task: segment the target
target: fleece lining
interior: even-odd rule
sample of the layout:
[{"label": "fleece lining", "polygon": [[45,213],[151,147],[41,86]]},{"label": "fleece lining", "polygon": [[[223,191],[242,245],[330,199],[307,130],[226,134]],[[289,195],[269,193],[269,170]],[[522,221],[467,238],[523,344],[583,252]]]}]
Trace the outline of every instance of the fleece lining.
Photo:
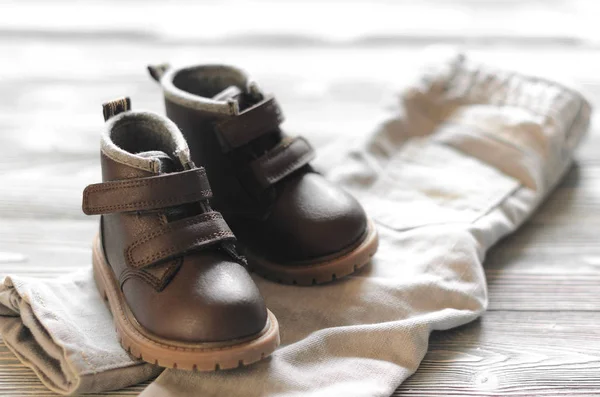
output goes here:
[{"label": "fleece lining", "polygon": [[157,173],[160,169],[160,159],[142,156],[137,153],[153,151],[162,151],[180,162],[182,167],[187,168],[191,161],[188,146],[183,136],[176,125],[168,119],[148,111],[127,111],[112,118],[106,123],[106,127],[101,136],[101,149],[104,154],[116,162],[150,172]]},{"label": "fleece lining", "polygon": [[188,108],[214,113],[229,114],[239,114],[239,109],[236,101],[226,100],[215,100],[213,97],[228,87],[235,86],[245,92],[255,95],[262,96],[261,90],[245,71],[235,67],[226,65],[202,65],[189,67],[168,69],[160,79],[165,97],[175,103]]}]

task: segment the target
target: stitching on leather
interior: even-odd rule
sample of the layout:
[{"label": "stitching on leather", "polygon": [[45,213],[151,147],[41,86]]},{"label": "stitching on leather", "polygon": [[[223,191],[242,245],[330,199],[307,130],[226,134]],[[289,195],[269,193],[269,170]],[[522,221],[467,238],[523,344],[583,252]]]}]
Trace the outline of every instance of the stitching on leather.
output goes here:
[{"label": "stitching on leather", "polygon": [[[90,206],[90,194],[98,192],[105,192],[118,189],[134,188],[139,187],[150,186],[157,183],[164,183],[166,179],[162,179],[159,177],[150,177],[143,180],[138,179],[108,182],[104,183],[89,185],[84,189],[83,206],[87,212],[93,213],[94,212],[129,208],[144,204],[145,205],[177,202],[182,197],[193,197],[200,193],[199,199],[210,198],[212,194],[211,189],[205,189],[198,191],[185,194],[175,198],[156,200],[141,201],[125,204],[118,204],[102,206]],[[199,179],[199,183],[207,182],[206,177],[206,172],[204,168],[197,168],[195,173],[186,174]],[[178,180],[185,179],[185,175],[179,175]]]},{"label": "stitching on leather", "polygon": [[103,183],[89,185],[85,190],[89,189],[91,192],[112,190],[120,188],[126,188],[142,186],[165,181],[166,179],[170,179],[174,177],[178,179],[183,179],[188,176],[206,176],[206,172],[204,168],[198,168],[193,170],[196,172],[191,172],[175,174],[164,174],[167,176],[153,176],[144,178],[114,181],[111,181]]},{"label": "stitching on leather", "polygon": [[[234,124],[238,121],[237,117],[249,117],[254,114],[251,112],[260,109],[260,106],[251,108],[236,117],[229,119],[224,120],[218,123],[218,125],[227,128],[230,124]],[[260,110],[266,111],[275,110],[275,112],[278,116],[281,113],[275,109],[276,104],[273,98],[269,99],[269,103],[265,105],[266,106]]]},{"label": "stitching on leather", "polygon": [[199,243],[216,239],[234,237],[233,232],[224,231],[212,233],[205,237],[196,239],[189,244],[173,246],[167,249],[162,250],[151,255],[152,256],[147,256],[138,261],[133,260],[131,250],[128,249],[128,257],[132,266],[136,268],[153,262],[161,258],[169,255],[177,251],[182,248],[189,246],[193,246]]},{"label": "stitching on leather", "polygon": [[[128,180],[114,181],[90,185],[85,188],[84,193],[84,200],[88,199],[91,193],[111,191],[112,190],[132,188],[150,186],[159,183],[164,183],[167,178],[163,177],[148,177],[150,178]],[[190,175],[194,177],[199,177],[200,181],[198,182],[204,182],[206,175],[205,171],[200,171],[202,172],[191,174],[187,174],[186,176],[180,175],[176,179],[185,179],[187,175]]]},{"label": "stitching on leather", "polygon": [[297,165],[302,163],[304,162],[311,157],[312,157],[312,153],[310,152],[302,156],[296,161],[292,163],[287,167],[278,173],[276,174],[271,176],[267,176],[267,178],[268,182],[272,183],[278,180],[279,180],[280,177],[284,176],[289,172],[293,170]]},{"label": "stitching on leather", "polygon": [[281,153],[286,149],[292,145],[297,142],[303,142],[310,150],[310,146],[308,143],[305,138],[300,137],[298,137],[294,139],[290,139],[289,141],[282,145],[278,148],[274,148],[271,152],[267,153],[264,157],[259,160],[259,162],[264,164],[265,163],[271,160],[275,157]]},{"label": "stitching on leather", "polygon": [[121,275],[119,282],[121,291],[123,290],[123,286],[126,281],[132,278],[139,278],[151,285],[157,291],[160,287],[160,280],[157,278],[143,271],[135,269],[136,270],[129,269],[125,269]]},{"label": "stitching on leather", "polygon": [[140,246],[175,229],[212,220],[223,220],[224,225],[216,225],[220,228],[226,226],[227,230],[212,233],[204,238],[199,238],[189,244],[192,245],[217,238],[234,238],[233,234],[224,221],[221,215],[217,212],[210,212],[185,221],[177,224],[171,224],[147,235],[131,244],[126,250],[127,259],[130,265],[136,268],[142,267],[148,263],[151,263],[163,256],[170,254],[183,247],[187,246],[188,244],[184,246],[178,245],[157,252],[150,256],[145,257],[140,260],[133,259],[133,251]]},{"label": "stitching on leather", "polygon": [[158,230],[146,235],[132,244],[132,247],[143,244],[153,238],[157,237],[170,231],[176,227],[174,226],[187,226],[205,221],[212,220],[222,219],[222,215],[217,212],[208,212],[189,219],[187,219],[176,224],[170,224]]},{"label": "stitching on leather", "polygon": [[170,262],[166,268],[161,278],[159,278],[149,273],[142,269],[134,268],[135,269],[127,268],[121,273],[119,280],[119,287],[123,292],[123,286],[125,282],[131,278],[138,278],[149,284],[158,292],[162,291],[167,285],[181,265],[184,259],[180,258]]},{"label": "stitching on leather", "polygon": [[[252,113],[242,113],[242,114],[231,119],[227,119],[217,123],[216,124],[217,129],[221,135],[225,138],[230,146],[242,146],[240,145],[236,145],[229,139],[230,137],[226,130],[236,123],[240,122],[237,117],[249,118],[255,116],[249,116],[243,117],[246,115],[252,115]],[[265,111],[275,113],[275,124],[280,125],[283,119],[281,115],[281,111],[274,98],[271,98],[271,102],[264,107],[261,111]],[[260,126],[253,129],[253,133],[259,132],[264,129],[269,129],[264,124],[271,124],[271,119],[266,122],[263,121]],[[245,135],[248,135],[248,130],[252,127],[245,125]],[[259,136],[244,142],[242,145],[246,144],[257,138]],[[234,140],[238,137],[239,134],[231,133],[231,135],[235,135]],[[250,112],[259,108],[249,109]]]},{"label": "stitching on leather", "polygon": [[114,210],[130,208],[135,208],[139,206],[148,207],[153,207],[156,205],[172,203],[181,201],[183,198],[194,197],[198,196],[198,199],[204,199],[212,197],[211,195],[212,191],[210,190],[202,190],[197,192],[193,192],[176,197],[172,198],[157,200],[152,200],[140,201],[124,204],[117,204],[105,206],[89,206],[89,203],[84,200],[84,205],[88,212],[93,212]]},{"label": "stitching on leather", "polygon": [[[123,183],[123,181],[118,181],[108,182],[90,185],[86,189],[91,193],[109,191],[120,189],[134,188],[137,187],[149,186],[160,183],[164,183],[166,179],[165,177],[150,177],[153,179],[141,180],[135,180],[129,183]],[[177,179],[186,179],[183,176]]]},{"label": "stitching on leather", "polygon": [[273,175],[268,175],[264,178],[268,181],[266,182],[272,183],[276,181],[281,177],[284,176],[295,168],[299,164],[304,162],[314,155],[314,152],[309,144],[304,138],[300,137],[289,141],[285,145],[281,145],[279,150],[274,150],[272,153],[268,153],[264,158],[260,159],[258,163],[261,168],[267,164],[270,161],[274,159],[279,155],[286,149],[292,145],[297,142],[301,142],[305,144],[308,151],[285,168],[277,173]]},{"label": "stitching on leather", "polygon": [[183,263],[183,258],[180,258],[173,261],[167,268],[160,279],[160,283],[158,287],[159,292],[163,290],[167,286]]}]

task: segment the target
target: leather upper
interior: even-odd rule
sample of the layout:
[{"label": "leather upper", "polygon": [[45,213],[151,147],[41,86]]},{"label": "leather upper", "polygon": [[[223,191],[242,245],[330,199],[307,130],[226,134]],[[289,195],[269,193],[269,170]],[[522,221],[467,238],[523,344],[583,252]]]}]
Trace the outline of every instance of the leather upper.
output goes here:
[{"label": "leather upper", "polygon": [[176,173],[170,173],[148,177],[144,177],[93,184],[86,187],[83,194],[83,212],[88,215],[138,211],[158,210],[167,207],[181,205],[208,199],[212,197],[212,193],[204,168],[196,168]]},{"label": "leather upper", "polygon": [[[308,141],[300,137],[288,137],[278,128],[284,117],[275,99],[256,91],[251,92],[241,83],[237,87],[219,86],[215,78],[206,83],[199,81],[204,79],[202,66],[184,71],[197,74],[178,79],[176,70],[168,76],[177,89],[198,98],[220,92],[214,97],[235,104],[229,114],[206,107],[187,106],[184,101],[172,99],[177,93],[170,92],[165,97],[167,115],[179,126],[188,142],[193,160],[204,165],[211,179],[215,197],[211,202],[223,215],[238,238],[238,242],[258,255],[270,260],[292,264],[309,262],[345,252],[359,244],[367,228],[366,214],[355,199],[309,167],[315,153]],[[204,95],[198,87],[211,87]]]},{"label": "leather upper", "polygon": [[271,97],[264,100],[246,109],[234,118],[226,118],[215,123],[215,127],[218,132],[218,137],[221,143],[221,150],[228,152],[248,144],[268,132],[278,128],[283,121],[283,115],[275,99]]},{"label": "leather upper", "polygon": [[263,253],[269,260],[292,264],[301,264],[348,251],[361,241],[367,227],[366,216],[362,208],[354,198],[316,173],[307,173],[291,177],[283,186],[279,196],[270,209],[267,220],[234,216],[230,217],[230,225],[236,232],[238,239],[258,253]]},{"label": "leather upper", "polygon": [[[259,333],[267,323],[267,311],[261,295],[244,266],[244,262],[233,247],[234,235],[220,214],[212,210],[208,202],[212,194],[204,169],[194,167],[193,163],[181,164],[172,156],[163,156],[161,170],[153,172],[115,160],[113,155],[103,149],[101,156],[103,183],[88,186],[84,194],[84,213],[101,214],[101,238],[105,256],[120,285],[129,308],[142,327],[159,337],[186,342],[216,342],[242,338]],[[139,122],[142,130],[144,119],[138,120],[133,116],[127,122],[128,134],[136,134],[135,122]],[[166,138],[158,137],[157,144]],[[146,135],[145,144],[149,142]]]}]

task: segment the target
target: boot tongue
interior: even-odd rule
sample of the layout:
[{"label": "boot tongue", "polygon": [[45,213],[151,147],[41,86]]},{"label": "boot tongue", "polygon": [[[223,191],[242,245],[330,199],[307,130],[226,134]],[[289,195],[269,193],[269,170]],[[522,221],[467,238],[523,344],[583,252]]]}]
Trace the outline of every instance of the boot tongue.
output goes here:
[{"label": "boot tongue", "polygon": [[242,91],[236,86],[230,86],[225,89],[213,97],[214,100],[222,101],[226,101],[228,99],[236,98],[242,94]]},{"label": "boot tongue", "polygon": [[246,109],[256,103],[248,94],[244,94],[241,89],[236,86],[230,86],[225,89],[219,93],[214,96],[213,99],[223,101],[229,100],[233,100],[237,102],[240,112]]},{"label": "boot tongue", "polygon": [[169,173],[177,171],[177,167],[175,161],[168,155],[162,151],[155,150],[153,151],[147,151],[136,154],[141,157],[154,159],[158,160],[159,164],[159,174]]},{"label": "boot tongue", "polygon": [[[243,152],[249,161],[250,160],[260,157],[279,143],[282,138],[281,131],[278,129],[277,129],[260,137],[251,142]],[[222,101],[229,100],[237,101],[238,105],[239,111],[242,112],[249,107],[259,103],[249,95],[244,93],[236,86],[230,86],[225,89],[213,97],[213,99]]]}]

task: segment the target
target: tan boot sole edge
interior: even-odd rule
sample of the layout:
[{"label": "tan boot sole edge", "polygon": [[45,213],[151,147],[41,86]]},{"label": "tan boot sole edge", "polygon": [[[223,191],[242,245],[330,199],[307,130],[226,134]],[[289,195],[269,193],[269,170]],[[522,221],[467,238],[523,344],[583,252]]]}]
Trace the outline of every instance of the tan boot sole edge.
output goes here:
[{"label": "tan boot sole edge", "polygon": [[248,251],[245,252],[251,270],[264,277],[270,280],[286,284],[309,285],[313,285],[331,282],[356,272],[369,263],[371,258],[378,249],[378,236],[376,228],[373,222],[369,220],[367,226],[367,230],[366,235],[359,245],[351,251],[339,257],[326,260],[320,262],[317,260],[313,263],[302,265],[283,265],[271,262],[263,258],[259,257]]},{"label": "tan boot sole edge", "polygon": [[149,363],[163,367],[199,371],[212,371],[236,368],[259,361],[267,357],[276,349],[280,342],[278,323],[274,315],[269,310],[267,324],[259,334],[244,339],[215,343],[189,343],[167,340],[150,334],[142,328],[127,307],[122,293],[109,265],[105,259],[97,235],[93,245],[93,256],[92,260],[94,276],[98,289],[110,308],[121,345],[133,356]]}]

